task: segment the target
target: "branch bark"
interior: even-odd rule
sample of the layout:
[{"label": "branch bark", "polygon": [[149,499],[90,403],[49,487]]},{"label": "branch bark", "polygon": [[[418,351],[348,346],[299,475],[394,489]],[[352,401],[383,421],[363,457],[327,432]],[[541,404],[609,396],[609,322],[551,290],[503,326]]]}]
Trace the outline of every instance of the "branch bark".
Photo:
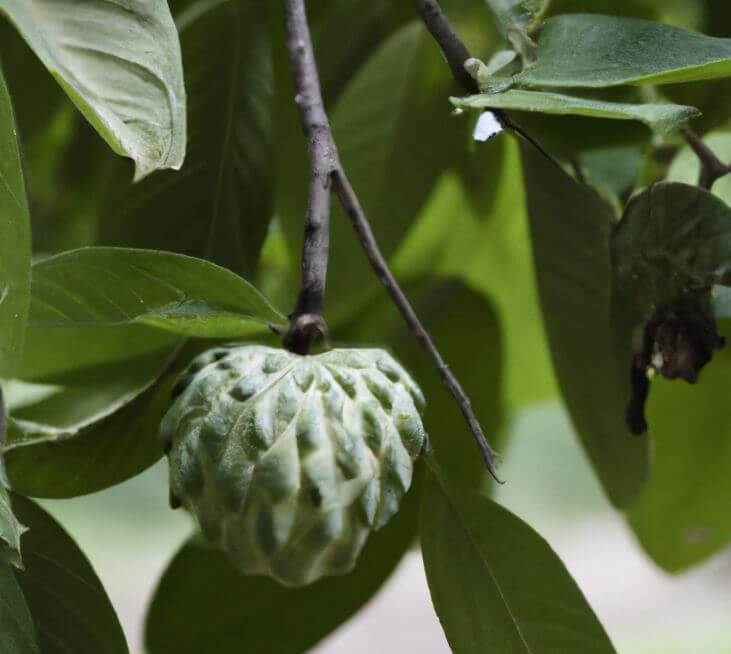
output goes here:
[{"label": "branch bark", "polygon": [[693,130],[687,128],[683,133],[686,141],[701,162],[701,170],[698,185],[705,189],[710,190],[715,182],[731,172],[731,165],[724,164]]},{"label": "branch bark", "polygon": [[[284,0],[286,29],[289,53],[294,76],[301,122],[309,147],[312,170],[311,192],[306,220],[306,240],[303,251],[301,292],[295,311],[292,315],[290,331],[285,340],[296,331],[296,321],[301,299],[304,306],[311,301],[309,275],[316,271],[316,287],[322,291],[313,295],[318,302],[320,320],[324,285],[324,272],[320,264],[327,265],[327,246],[323,257],[323,228],[328,228],[329,204],[322,199],[321,192],[329,196],[331,184],[349,218],[369,262],[419,343],[435,364],[444,382],[462,411],[471,433],[479,448],[488,470],[496,479],[495,456],[486,439],[472,408],[469,398],[447,365],[391,272],[375,238],[366,215],[339,159],[336,146],[323,105],[306,14],[304,0]],[[314,242],[308,247],[308,235],[314,229],[319,236],[316,248]],[[327,208],[328,216],[322,216]]]},{"label": "branch bark", "polygon": [[300,354],[307,354],[314,339],[326,333],[326,325],[322,314],[327,273],[329,249],[329,231],[332,175],[337,165],[337,153],[331,134],[328,118],[323,105],[319,79],[305,9],[304,2],[284,1],[287,47],[295,85],[295,101],[297,105],[302,129],[307,140],[311,167],[308,204],[304,227],[304,237],[301,264],[301,284],[295,308],[290,317],[290,328],[284,339],[284,344],[290,351]]}]

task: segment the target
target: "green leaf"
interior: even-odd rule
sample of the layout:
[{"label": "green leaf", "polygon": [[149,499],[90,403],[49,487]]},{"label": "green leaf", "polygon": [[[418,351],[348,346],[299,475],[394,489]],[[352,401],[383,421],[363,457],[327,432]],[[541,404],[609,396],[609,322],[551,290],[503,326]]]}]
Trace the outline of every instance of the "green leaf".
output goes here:
[{"label": "green leaf", "polygon": [[23,346],[23,337],[28,309],[30,280],[30,239],[29,216],[12,107],[4,78],[0,69],[0,378],[9,376],[16,364]]},{"label": "green leaf", "polygon": [[0,6],[79,109],[116,153],[133,159],[136,169],[135,178],[139,179],[160,168],[180,168],[185,154],[185,93],[178,37],[166,3],[162,0],[133,0],[123,5],[109,0],[1,0]]},{"label": "green leaf", "polygon": [[711,193],[699,187],[672,182],[663,182],[654,185],[632,198],[625,210],[624,216],[612,235],[612,254],[618,289],[636,298],[644,309],[650,309],[671,301],[688,290],[701,289],[719,282],[731,269],[731,208]]},{"label": "green leaf", "polygon": [[120,624],[105,591],[90,564],[76,544],[54,519],[30,500],[14,495],[12,501],[14,510],[22,521],[29,526],[29,532],[23,538],[25,570],[16,572],[16,576],[35,623],[41,650],[44,654],[65,654],[69,652],[76,654],[127,654],[128,650]]},{"label": "green leaf", "polygon": [[240,575],[222,552],[207,548],[197,540],[192,540],[179,551],[164,574],[156,591],[147,618],[145,641],[149,654],[166,654],[171,651],[181,654],[198,654],[207,650],[219,654],[239,654],[244,643],[247,650],[261,654],[298,654],[308,650],[356,613],[373,597],[393,571],[414,540],[417,529],[419,484],[414,485],[397,516],[381,530],[370,536],[355,570],[345,576],[330,577],[303,588],[286,588],[265,577]]},{"label": "green leaf", "polygon": [[514,82],[524,86],[597,88],[631,84],[670,84],[731,76],[731,39],[710,37],[659,23],[639,19],[583,14],[567,14],[548,19],[540,37],[536,64],[514,78]]},{"label": "green leaf", "polygon": [[271,3],[264,0],[241,1],[237,0],[181,2],[172,2],[180,35],[188,98],[188,150],[185,164],[179,173],[168,172],[151,178],[140,185],[130,186],[122,174],[114,177],[101,227],[101,239],[104,244],[170,250],[211,260],[247,277],[253,274],[273,211],[274,195],[274,175],[277,153],[275,149],[273,103],[274,97],[270,26]]},{"label": "green leaf", "polygon": [[504,31],[513,30],[528,31],[536,26],[542,14],[548,6],[549,0],[486,0]]},{"label": "green leaf", "polygon": [[235,338],[266,331],[267,324],[281,324],[286,321],[253,286],[233,273],[206,261],[168,252],[99,247],[75,250],[42,260],[34,265],[27,355],[19,377],[28,380],[53,376],[74,369],[116,361],[154,351],[175,342],[168,334],[154,334],[157,329],[179,335],[207,338]]},{"label": "green leaf", "polygon": [[10,565],[0,560],[0,650],[5,654],[41,654],[32,617],[29,611],[27,604]]},{"label": "green leaf", "polygon": [[[332,123],[343,164],[368,216],[384,255],[391,257],[427,200],[439,176],[455,157],[464,134],[464,122],[450,119],[449,108],[437,100],[448,95],[453,82],[441,55],[428,33],[420,23],[413,22],[392,35],[360,69],[340,97],[332,113]],[[377,287],[378,281],[369,266],[348,219],[335,201],[331,227],[330,270],[327,289],[330,322],[335,322],[360,303]],[[308,176],[299,167],[283,179],[278,210],[290,242],[298,244],[302,236],[302,222],[306,206]]]},{"label": "green leaf", "polygon": [[[588,187],[581,185],[553,163],[529,146],[523,146],[522,151],[531,234],[542,313],[558,381],[575,428],[611,501],[618,507],[630,505],[641,490],[648,472],[649,444],[646,438],[637,438],[629,432],[624,420],[630,389],[629,379],[630,353],[617,354],[612,323],[612,272],[610,256],[610,232],[614,223],[614,216],[610,206]],[[624,334],[626,343],[631,343],[631,336]]]},{"label": "green leaf", "polygon": [[[697,185],[700,177],[701,169],[700,160],[690,147],[686,145],[677,154],[667,174],[668,181],[680,182],[691,185]],[[703,139],[704,143],[712,150],[721,161],[731,161],[731,130],[725,129],[707,134]],[[716,181],[711,190],[713,194],[722,199],[726,204],[731,205],[731,175],[727,175]]]},{"label": "green leaf", "polygon": [[[477,417],[493,447],[498,447],[499,430],[504,416],[502,380],[503,364],[502,337],[497,315],[490,301],[458,279],[427,279],[419,283],[406,286],[405,291],[420,318],[449,366],[471,399]],[[475,487],[486,478],[484,463],[454,399],[442,381],[431,360],[421,348],[388,297],[380,294],[343,328],[334,332],[333,337],[351,342],[375,343],[387,345],[401,363],[413,376],[427,399],[424,423],[436,456],[451,479],[468,487]]]},{"label": "green leaf", "polygon": [[21,548],[20,538],[22,534],[27,530],[18,521],[12,510],[8,493],[0,480],[0,571],[8,562],[17,567],[22,567]]},{"label": "green leaf", "polygon": [[[731,488],[728,483],[731,473],[731,417],[728,410],[727,385],[731,369],[731,351],[728,346],[715,354],[710,364],[705,368],[696,385],[689,385],[656,377],[653,381],[648,403],[647,414],[655,439],[653,471],[645,491],[629,515],[629,522],[644,549],[658,565],[671,572],[679,572],[702,562],[731,543],[731,516],[728,510],[731,499]],[[731,322],[722,319],[719,330],[727,339],[731,338]]]},{"label": "green leaf", "polygon": [[523,56],[526,61],[531,62],[535,60],[535,44],[530,37],[530,33],[537,25],[543,13],[548,7],[550,0],[486,0],[493,13],[502,32],[517,51]]},{"label": "green leaf", "polygon": [[547,543],[526,524],[501,506],[478,494],[448,496],[431,474],[427,480],[421,514],[421,541],[425,568],[434,605],[454,654],[483,654],[490,651],[532,654],[586,654],[609,654],[615,651],[607,635],[581,592],[560,560]]},{"label": "green leaf", "polygon": [[18,409],[10,421],[5,456],[8,476],[15,490],[29,496],[56,498],[74,497],[98,491],[120,483],[153,465],[163,454],[158,437],[159,424],[170,403],[170,393],[184,360],[173,364],[168,349],[137,360],[129,359],[120,363],[84,369],[74,378],[68,379],[69,385],[36,403]]},{"label": "green leaf", "polygon": [[557,115],[572,115],[619,120],[638,120],[658,132],[667,133],[678,129],[689,120],[699,116],[700,112],[692,107],[669,104],[635,104],[595,100],[547,92],[519,90],[509,90],[503,93],[488,93],[461,98],[451,98],[451,103],[460,108],[486,109],[486,108],[515,110]]}]

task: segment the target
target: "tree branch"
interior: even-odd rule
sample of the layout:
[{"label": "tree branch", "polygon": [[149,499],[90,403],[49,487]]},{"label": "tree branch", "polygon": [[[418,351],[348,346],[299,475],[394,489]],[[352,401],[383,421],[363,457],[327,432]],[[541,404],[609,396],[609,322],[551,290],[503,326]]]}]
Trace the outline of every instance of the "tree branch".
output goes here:
[{"label": "tree branch", "polygon": [[683,131],[684,138],[699,159],[701,164],[701,171],[698,185],[710,191],[715,181],[731,172],[731,166],[721,162],[715,154],[702,140],[694,131],[688,128]]},{"label": "tree branch", "polygon": [[290,351],[301,354],[307,353],[313,340],[327,331],[322,315],[329,254],[329,230],[332,174],[337,166],[337,154],[322,99],[319,79],[305,10],[304,3],[286,0],[284,4],[287,47],[295,85],[295,98],[304,135],[307,139],[311,167],[308,206],[305,218],[304,238],[301,262],[301,285],[295,308],[290,317],[290,328],[284,339],[284,344]]},{"label": "tree branch", "polygon": [[[465,70],[464,63],[471,58],[469,51],[454,30],[440,7],[438,0],[411,0],[426,27],[432,35],[442,51],[452,72],[455,81],[468,93],[480,93],[476,80]],[[560,166],[553,157],[538,141],[512,120],[505,110],[497,109],[486,109],[493,114],[503,128],[516,134],[522,138],[554,163]]]},{"label": "tree branch", "polygon": [[[341,164],[323,105],[314,59],[313,49],[305,12],[304,0],[284,0],[288,46],[294,74],[302,126],[309,143],[314,179],[317,179],[316,170],[326,173],[325,191],[329,194],[331,184],[352,224],[368,260],[421,346],[434,362],[444,382],[462,411],[489,471],[497,479],[495,468],[495,456],[488,444],[466,394],[450,370],[391,272],[377,244],[368,220]],[[302,266],[303,274],[301,295],[307,296],[305,272],[312,273],[312,264],[305,260],[312,252],[305,243]],[[311,185],[310,206],[306,223],[310,221],[315,208],[321,213],[327,205],[321,200],[313,207],[313,185]],[[319,230],[326,226],[328,218],[317,212]],[[322,288],[324,287],[324,274],[317,279],[323,279]],[[322,292],[319,298],[321,312]],[[321,255],[317,263],[324,262]],[[293,323],[290,333],[296,328]],[[296,309],[292,319],[298,314]]]},{"label": "tree branch", "polygon": [[368,220],[350,183],[341,167],[334,173],[334,187],[340,201],[354,228],[371,266],[374,270],[422,348],[431,358],[438,370],[443,381],[448,388],[461,410],[489,471],[496,480],[495,456],[486,439],[472,408],[470,400],[457,379],[451,372],[390,270],[374,236]]}]

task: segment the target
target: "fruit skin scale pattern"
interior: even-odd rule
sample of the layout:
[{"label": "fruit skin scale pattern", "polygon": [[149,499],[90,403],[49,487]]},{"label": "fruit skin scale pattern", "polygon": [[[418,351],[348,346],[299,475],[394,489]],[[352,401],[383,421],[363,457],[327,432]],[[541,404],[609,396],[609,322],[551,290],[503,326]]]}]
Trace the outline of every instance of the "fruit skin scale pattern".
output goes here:
[{"label": "fruit skin scale pattern", "polygon": [[269,575],[287,586],[305,585],[327,575],[348,573],[354,566],[370,532],[383,526],[397,511],[402,498],[412,482],[413,463],[425,447],[426,437],[420,415],[425,399],[412,379],[388,353],[379,349],[334,350],[315,356],[301,356],[259,345],[232,345],[207,351],[194,359],[176,386],[177,397],[161,424],[161,436],[169,453],[171,495],[194,514],[206,538],[224,549],[240,572]]}]

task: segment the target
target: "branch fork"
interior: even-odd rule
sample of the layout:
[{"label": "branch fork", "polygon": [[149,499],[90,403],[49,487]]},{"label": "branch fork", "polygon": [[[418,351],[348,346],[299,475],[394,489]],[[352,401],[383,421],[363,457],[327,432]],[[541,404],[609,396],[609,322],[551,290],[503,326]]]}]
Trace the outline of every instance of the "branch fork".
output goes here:
[{"label": "branch fork", "polygon": [[[290,328],[284,338],[284,345],[293,352],[306,354],[315,338],[327,330],[322,315],[329,247],[330,193],[335,193],[352,225],[370,264],[419,343],[435,364],[443,381],[459,405],[488,470],[496,479],[495,456],[486,439],[465,392],[450,370],[391,272],[375,238],[367,217],[341,163],[323,102],[304,0],[283,0],[288,51],[295,84],[295,101],[298,107],[301,126],[307,140],[311,166],[311,177],[303,243],[300,289],[295,308],[290,317]],[[455,34],[453,42],[454,55],[447,55],[451,65],[467,53],[452,70],[475,83],[462,66],[469,55]],[[432,17],[442,17],[440,30],[450,29],[437,3],[422,3],[416,0],[417,9],[420,4],[432,5]]]}]

